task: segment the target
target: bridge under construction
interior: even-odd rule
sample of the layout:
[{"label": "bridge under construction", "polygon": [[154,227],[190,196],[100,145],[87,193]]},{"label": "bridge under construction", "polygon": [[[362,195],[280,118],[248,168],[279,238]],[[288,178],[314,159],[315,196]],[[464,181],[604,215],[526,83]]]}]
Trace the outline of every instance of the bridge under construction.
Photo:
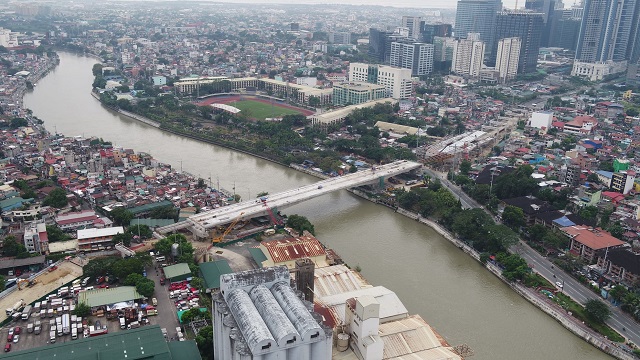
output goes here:
[{"label": "bridge under construction", "polygon": [[258,199],[246,201],[231,205],[218,208],[194,215],[183,221],[156,229],[159,234],[165,234],[182,230],[190,230],[197,238],[209,238],[209,232],[218,226],[224,225],[232,222],[239,217],[248,218],[270,215],[271,208],[281,209],[332,192],[382,181],[387,178],[422,167],[420,163],[402,160],[338,177],[334,177],[311,184],[288,190]]}]

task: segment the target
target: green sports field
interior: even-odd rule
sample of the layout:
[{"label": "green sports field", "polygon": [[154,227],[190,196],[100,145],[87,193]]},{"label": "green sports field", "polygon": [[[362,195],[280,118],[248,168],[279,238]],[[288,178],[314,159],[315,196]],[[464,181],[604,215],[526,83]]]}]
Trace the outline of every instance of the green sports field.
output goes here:
[{"label": "green sports field", "polygon": [[250,118],[261,120],[268,118],[282,117],[284,115],[301,114],[301,112],[294,109],[285,108],[279,106],[252,100],[243,100],[239,101],[227,103],[241,110],[241,114],[243,114]]}]

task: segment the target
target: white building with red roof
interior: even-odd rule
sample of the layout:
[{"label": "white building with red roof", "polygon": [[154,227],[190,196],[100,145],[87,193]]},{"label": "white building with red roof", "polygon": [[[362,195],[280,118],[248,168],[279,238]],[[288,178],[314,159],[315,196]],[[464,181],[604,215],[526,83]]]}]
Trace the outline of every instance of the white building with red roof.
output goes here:
[{"label": "white building with red roof", "polygon": [[614,237],[609,233],[599,228],[591,228],[584,226],[569,226],[561,229],[571,240],[570,249],[571,253],[582,258],[588,263],[592,263],[600,252],[604,253],[613,249],[624,247],[627,243]]},{"label": "white building with red roof", "polygon": [[576,134],[588,134],[597,126],[598,122],[596,118],[592,116],[588,116],[579,116],[575,117],[572,121],[565,123],[563,128],[563,132],[566,132]]},{"label": "white building with red roof", "polygon": [[98,217],[94,211],[90,210],[85,210],[78,212],[73,212],[61,215],[55,217],[55,222],[58,227],[63,231],[70,230],[75,230],[81,228],[90,228],[95,227],[96,222],[100,222]]}]

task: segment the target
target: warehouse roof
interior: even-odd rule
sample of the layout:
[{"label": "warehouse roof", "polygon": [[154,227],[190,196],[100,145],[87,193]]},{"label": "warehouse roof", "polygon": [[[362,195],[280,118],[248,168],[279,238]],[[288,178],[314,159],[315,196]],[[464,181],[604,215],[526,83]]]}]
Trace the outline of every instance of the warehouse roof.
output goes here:
[{"label": "warehouse roof", "polygon": [[3,359],[27,360],[38,359],[51,359],[58,358],[72,360],[93,360],[97,359],[106,360],[137,359],[162,360],[183,360],[199,358],[197,346],[194,341],[172,342],[179,345],[167,343],[158,325],[144,327],[66,342],[62,342],[25,350],[7,353],[3,354]]},{"label": "warehouse roof", "polygon": [[90,239],[99,237],[103,237],[114,236],[114,235],[124,233],[124,230],[122,226],[117,226],[119,227],[99,228],[83,229],[77,231],[77,239],[79,240]]},{"label": "warehouse roof", "polygon": [[184,275],[191,274],[191,271],[187,263],[179,263],[174,265],[168,266],[163,268],[164,272],[166,278],[169,279],[177,278]]},{"label": "warehouse roof", "polygon": [[199,268],[205,283],[206,289],[218,289],[220,286],[220,276],[224,274],[228,274],[233,272],[226,260],[219,260],[217,261],[207,262],[199,264]]},{"label": "warehouse roof", "polygon": [[105,289],[97,289],[80,292],[78,295],[78,303],[85,303],[91,307],[112,304],[129,301],[142,298],[142,295],[139,294],[133,286],[122,286],[118,287]]},{"label": "warehouse roof", "polygon": [[0,269],[14,268],[15,267],[32,265],[39,264],[44,264],[46,260],[44,255],[39,256],[31,257],[21,259],[10,258],[8,259],[0,259]]},{"label": "warehouse roof", "polygon": [[258,267],[262,268],[263,266],[263,262],[267,260],[267,257],[265,256],[263,251],[259,248],[249,248],[249,251],[256,263],[257,263]]},{"label": "warehouse roof", "polygon": [[135,218],[130,221],[130,226],[139,225],[146,225],[152,228],[165,226],[173,224],[176,222],[174,219],[145,219]]},{"label": "warehouse roof", "polygon": [[170,206],[174,207],[173,203],[171,201],[167,200],[163,200],[163,201],[152,203],[147,204],[127,209],[129,211],[135,216],[136,215],[150,211],[157,208],[161,208],[163,207]]}]

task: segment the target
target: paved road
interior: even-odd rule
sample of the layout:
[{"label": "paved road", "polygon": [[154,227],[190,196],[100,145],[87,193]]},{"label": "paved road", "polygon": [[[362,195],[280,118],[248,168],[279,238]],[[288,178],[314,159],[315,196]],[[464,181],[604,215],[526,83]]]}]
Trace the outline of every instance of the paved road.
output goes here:
[{"label": "paved road", "polygon": [[[529,264],[533,265],[533,269],[554,284],[557,281],[564,282],[563,292],[571,297],[576,301],[584,305],[589,299],[598,299],[609,305],[612,312],[611,318],[606,323],[636,345],[640,345],[640,325],[632,318],[618,307],[611,305],[608,301],[604,300],[594,292],[562,270],[554,267],[552,263],[522,241],[510,249],[521,255]],[[444,174],[429,170],[424,171],[434,178],[439,178],[443,185],[459,197],[464,208],[481,208],[480,204],[468,196],[458,187],[446,179]]]},{"label": "paved road", "polygon": [[158,301],[157,309],[159,314],[156,316],[149,317],[150,323],[160,325],[161,328],[167,328],[169,339],[177,337],[176,327],[180,325],[177,319],[176,309],[173,301],[169,298],[168,287],[167,285],[161,286],[159,282],[161,276],[159,272],[157,276],[155,269],[156,264],[155,260],[153,266],[146,269],[147,273],[147,277],[155,282],[155,287],[154,296]]}]

